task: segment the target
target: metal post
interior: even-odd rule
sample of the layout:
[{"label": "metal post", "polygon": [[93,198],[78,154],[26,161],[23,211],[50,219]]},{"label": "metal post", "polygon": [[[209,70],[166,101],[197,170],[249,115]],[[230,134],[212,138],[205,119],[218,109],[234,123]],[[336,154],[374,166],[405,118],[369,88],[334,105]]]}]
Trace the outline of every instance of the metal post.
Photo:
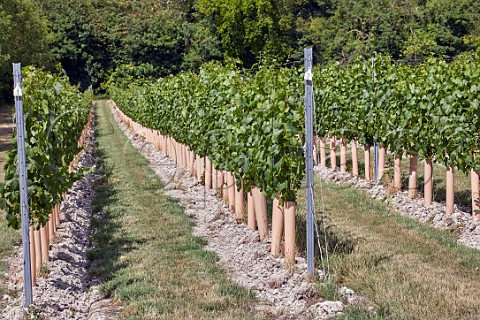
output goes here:
[{"label": "metal post", "polygon": [[[377,182],[378,182],[378,175],[379,171],[378,164],[378,158],[379,154],[378,145],[375,138],[374,139],[374,181]],[[375,90],[376,79],[375,64],[375,58],[372,58],[372,76],[373,86],[374,92]],[[375,97],[375,92],[374,93],[374,99]]]},{"label": "metal post", "polygon": [[23,261],[24,289],[24,302],[23,307],[27,308],[33,303],[32,284],[31,270],[30,251],[29,226],[28,200],[27,185],[27,172],[25,146],[25,128],[23,107],[22,94],[22,88],[21,63],[13,63],[14,87],[15,109],[18,153],[18,164],[20,191],[21,226],[22,232]]},{"label": "metal post", "polygon": [[314,268],[314,218],[313,187],[314,183],[313,164],[313,94],[312,53],[312,48],[304,48],[305,84],[305,123],[306,145],[306,190],[307,196],[306,200],[307,204],[306,212],[307,262],[307,270],[310,275],[314,275],[315,271]]},{"label": "metal post", "polygon": [[379,165],[378,161],[379,155],[379,149],[378,145],[376,141],[376,139],[374,139],[374,181],[377,182],[378,182]]}]

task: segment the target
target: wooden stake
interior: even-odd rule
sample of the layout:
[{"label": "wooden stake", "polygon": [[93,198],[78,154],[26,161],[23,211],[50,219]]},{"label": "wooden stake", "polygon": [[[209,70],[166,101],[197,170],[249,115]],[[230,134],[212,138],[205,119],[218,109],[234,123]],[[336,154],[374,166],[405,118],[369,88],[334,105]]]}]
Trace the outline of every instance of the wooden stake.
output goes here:
[{"label": "wooden stake", "polygon": [[476,220],[480,220],[480,213],[476,213],[475,210],[480,210],[480,206],[475,202],[480,196],[480,186],[479,188],[480,181],[479,174],[473,169],[471,169],[471,175],[472,203],[472,217]]},{"label": "wooden stake", "polygon": [[194,163],[195,169],[195,177],[197,181],[200,181],[200,176],[199,172],[200,174],[199,165],[199,157],[196,153],[195,158],[195,165]]},{"label": "wooden stake", "polygon": [[411,155],[410,158],[409,179],[409,190],[408,188],[409,196],[411,199],[416,198],[417,194],[417,170],[418,156],[416,155]]},{"label": "wooden stake", "polygon": [[395,191],[400,191],[402,186],[401,175],[401,157],[397,154],[399,153],[395,153],[394,160],[394,187]]},{"label": "wooden stake", "polygon": [[228,182],[227,173],[226,171],[222,171],[222,192],[223,202],[225,202],[225,204],[228,204]]},{"label": "wooden stake", "polygon": [[352,157],[352,171],[353,175],[357,177],[359,176],[358,163],[357,148],[356,141],[354,140],[351,141]]},{"label": "wooden stake", "polygon": [[40,233],[41,247],[41,251],[42,263],[44,263],[48,262],[49,258],[48,253],[48,246],[47,231],[45,226],[41,228],[40,229]]},{"label": "wooden stake", "polygon": [[379,145],[378,164],[378,181],[381,181],[382,177],[383,179],[385,165],[385,161],[386,151],[384,146],[383,145]]},{"label": "wooden stake", "polygon": [[424,202],[427,206],[432,204],[433,194],[433,171],[432,160],[430,159],[425,159],[424,166]]},{"label": "wooden stake", "polygon": [[347,172],[347,143],[344,137],[341,138],[340,155],[340,171],[343,173]]},{"label": "wooden stake", "polygon": [[[234,198],[235,199],[234,208],[237,221],[242,221],[244,218],[244,210],[243,212],[244,202],[243,183],[244,182],[240,181],[240,189],[238,189],[236,184],[235,182],[234,189],[235,193]],[[236,180],[237,179],[233,180],[236,181]]]},{"label": "wooden stake", "polygon": [[204,177],[205,181],[205,187],[208,189],[212,189],[212,165],[208,157],[205,157],[205,173]]},{"label": "wooden stake", "polygon": [[454,169],[453,165],[452,165],[448,167],[446,175],[446,213],[449,214],[453,214],[454,210]]},{"label": "wooden stake", "polygon": [[331,168],[334,169],[336,168],[336,139],[334,135],[330,140],[330,158]]},{"label": "wooden stake", "polygon": [[52,212],[49,216],[49,220],[47,224],[48,224],[48,236],[49,242],[50,244],[52,240],[54,235],[54,226],[53,219],[53,215]]},{"label": "wooden stake", "polygon": [[266,239],[267,234],[267,225],[266,202],[266,198],[261,192],[259,188],[255,186],[252,186],[252,193],[254,200],[254,204],[257,223],[260,240]]},{"label": "wooden stake", "polygon": [[219,196],[224,194],[223,190],[224,186],[224,174],[222,170],[218,170],[217,172],[218,182],[218,191],[217,191]]},{"label": "wooden stake", "polygon": [[320,166],[322,167],[326,167],[326,139],[325,137],[321,137],[320,140]]},{"label": "wooden stake", "polygon": [[36,279],[37,261],[36,254],[35,237],[34,233],[35,233],[33,226],[29,226],[29,236],[30,242],[29,246],[30,250],[31,276],[32,280],[32,286],[36,286]]},{"label": "wooden stake", "polygon": [[229,207],[231,211],[235,212],[235,188],[236,190],[234,176],[230,171],[227,171],[227,183],[228,201]]},{"label": "wooden stake", "polygon": [[278,256],[281,252],[281,242],[283,234],[284,214],[284,208],[280,204],[280,195],[277,194],[273,201],[272,210],[272,232],[271,255]]},{"label": "wooden stake", "polygon": [[192,178],[195,174],[195,156],[194,152],[190,150],[189,153],[189,169],[190,175]]},{"label": "wooden stake", "polygon": [[167,153],[166,151],[167,158],[168,156],[171,160],[171,144],[170,137],[166,137],[166,143],[167,151],[166,149]]},{"label": "wooden stake", "polygon": [[371,179],[371,175],[370,156],[370,146],[368,145],[364,145],[364,158],[365,164],[364,162],[365,174],[365,180],[370,181]]},{"label": "wooden stake", "polygon": [[214,166],[215,165],[211,164],[211,168],[212,174],[211,173],[212,179],[212,189],[216,192],[218,192],[218,182],[217,171]]},{"label": "wooden stake", "polygon": [[200,176],[200,180],[198,181],[201,181],[203,177],[204,180],[205,172],[205,159],[204,157],[200,157],[199,160],[199,166]]},{"label": "wooden stake", "polygon": [[60,222],[61,206],[61,204],[58,204],[57,207],[56,222],[57,227],[59,226]]},{"label": "wooden stake", "polygon": [[187,146],[184,144],[182,144],[182,151],[183,163],[183,167],[186,168],[189,166],[189,154]]},{"label": "wooden stake", "polygon": [[57,205],[55,205],[52,210],[50,216],[51,214],[51,225],[53,232],[53,234],[56,234],[57,227],[56,224],[56,211]]},{"label": "wooden stake", "polygon": [[248,219],[247,223],[249,228],[253,230],[257,229],[256,228],[255,215],[255,209],[253,195],[251,190],[247,195],[248,215]]},{"label": "wooden stake", "polygon": [[180,167],[182,167],[182,163],[181,152],[180,144],[178,142],[174,141],[175,155],[175,160],[176,164]]},{"label": "wooden stake", "polygon": [[185,160],[183,152],[183,146],[179,141],[178,143],[178,157],[179,161],[178,161],[180,164],[180,168],[186,167],[185,166]]},{"label": "wooden stake", "polygon": [[184,167],[183,149],[183,145],[177,142],[176,144],[177,146],[177,153],[178,165],[180,168]]},{"label": "wooden stake", "polygon": [[295,264],[296,245],[295,240],[296,242],[296,209],[295,202],[288,201],[284,203],[284,208],[285,230],[285,258],[287,266],[291,266]]},{"label": "wooden stake", "polygon": [[203,173],[204,163],[204,158],[200,157],[201,156],[196,155],[196,169],[197,181],[200,182],[202,181],[202,177],[204,172]]}]

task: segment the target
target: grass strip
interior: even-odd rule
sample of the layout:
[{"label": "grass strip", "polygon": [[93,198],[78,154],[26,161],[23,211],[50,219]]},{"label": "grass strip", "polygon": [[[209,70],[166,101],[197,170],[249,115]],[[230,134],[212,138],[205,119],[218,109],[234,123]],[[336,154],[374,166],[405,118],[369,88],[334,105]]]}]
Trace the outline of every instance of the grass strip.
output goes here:
[{"label": "grass strip", "polygon": [[[336,184],[323,181],[323,195],[328,224],[329,244],[332,250],[331,266],[336,284],[344,284],[376,304],[379,312],[375,317],[358,311],[350,311],[338,319],[475,319],[480,313],[480,304],[478,300],[480,293],[480,252],[457,244],[455,238],[449,233],[431,228],[412,219],[391,213],[387,205],[373,199],[364,191],[342,184]],[[315,206],[318,218],[320,216],[322,198],[318,179],[315,188]],[[299,208],[303,208],[305,196],[303,190],[300,199]]]},{"label": "grass strip", "polygon": [[[6,282],[5,272],[6,272],[9,266],[8,263],[8,259],[13,256],[15,246],[19,246],[21,243],[21,237],[20,230],[15,230],[7,226],[7,221],[4,212],[0,211],[0,273],[0,297],[3,297],[6,293],[12,296],[16,296],[16,292],[9,292]],[[0,299],[0,308],[4,301]],[[18,272],[23,272],[22,270],[18,270]]]},{"label": "grass strip", "polygon": [[94,208],[97,212],[104,212],[102,216],[91,221],[96,230],[91,237],[94,247],[89,255],[94,262],[90,273],[104,280],[103,290],[124,306],[119,319],[254,319],[252,309],[254,297],[250,291],[233,283],[217,265],[218,257],[213,253],[203,250],[205,241],[192,235],[193,220],[185,215],[182,206],[177,201],[162,194],[162,183],[148,165],[148,161],[135,150],[115,122],[105,102],[99,101],[96,108],[97,140],[104,173],[103,180],[97,187]]},{"label": "grass strip", "polygon": [[[14,247],[20,244],[21,240],[21,235],[19,230],[14,230],[7,226],[7,221],[4,212],[0,210],[0,297],[2,297],[6,294],[16,295],[14,292],[9,292],[6,283],[5,273],[8,267],[8,260],[13,254]],[[12,106],[8,105],[2,105],[0,108],[0,181],[3,181],[4,177],[4,168],[5,158],[8,152],[11,147],[13,126],[12,121]],[[0,307],[3,301],[4,300],[0,300]]]}]

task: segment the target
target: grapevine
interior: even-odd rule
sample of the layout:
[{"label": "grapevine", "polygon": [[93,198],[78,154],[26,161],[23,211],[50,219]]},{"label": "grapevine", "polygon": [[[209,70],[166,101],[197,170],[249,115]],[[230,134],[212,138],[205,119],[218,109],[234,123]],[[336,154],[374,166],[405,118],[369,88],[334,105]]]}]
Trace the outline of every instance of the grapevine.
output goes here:
[{"label": "grapevine", "polygon": [[[38,228],[48,222],[50,212],[61,200],[63,195],[78,177],[81,173],[68,173],[69,165],[81,149],[77,144],[82,131],[86,125],[92,97],[89,93],[82,94],[78,92],[76,87],[70,85],[66,77],[51,74],[32,67],[23,68],[23,96],[25,119],[25,143],[28,168],[28,191],[31,222]],[[0,185],[1,207],[5,210],[9,226],[18,229],[20,225],[20,208],[19,179],[17,169],[17,151],[16,132],[14,132],[13,145],[7,156],[5,167],[5,181]]]}]

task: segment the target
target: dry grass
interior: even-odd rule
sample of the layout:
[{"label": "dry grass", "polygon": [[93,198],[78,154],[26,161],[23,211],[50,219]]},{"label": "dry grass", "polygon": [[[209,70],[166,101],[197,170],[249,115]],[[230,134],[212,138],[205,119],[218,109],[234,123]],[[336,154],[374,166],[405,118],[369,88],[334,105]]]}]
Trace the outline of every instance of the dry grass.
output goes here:
[{"label": "dry grass", "polygon": [[[323,181],[323,191],[330,232],[330,246],[340,242],[350,244],[349,250],[334,250],[331,262],[333,277],[337,284],[344,284],[350,287],[376,304],[382,317],[360,313],[355,316],[351,314],[343,319],[384,319],[476,319],[480,313],[480,303],[478,299],[480,292],[480,252],[458,245],[452,235],[430,228],[411,219],[392,214],[386,205],[370,198],[365,192],[343,185],[336,185]],[[315,203],[316,211],[320,216],[321,208],[321,194],[318,180],[315,191]],[[304,208],[304,196],[302,192],[299,208]]]},{"label": "dry grass", "polygon": [[131,146],[118,128],[105,104],[100,102],[97,110],[98,140],[104,163],[99,163],[105,170],[104,181],[98,186],[94,209],[105,214],[94,220],[93,225],[98,229],[92,238],[95,249],[88,254],[94,261],[91,273],[104,279],[103,290],[123,305],[121,319],[254,319],[252,308],[254,302],[253,293],[231,282],[216,263],[218,259],[216,255],[202,249],[205,243],[202,239],[192,236],[193,221],[185,215],[182,207],[177,201],[165,196],[160,192],[162,184],[149,167],[147,161]]}]

